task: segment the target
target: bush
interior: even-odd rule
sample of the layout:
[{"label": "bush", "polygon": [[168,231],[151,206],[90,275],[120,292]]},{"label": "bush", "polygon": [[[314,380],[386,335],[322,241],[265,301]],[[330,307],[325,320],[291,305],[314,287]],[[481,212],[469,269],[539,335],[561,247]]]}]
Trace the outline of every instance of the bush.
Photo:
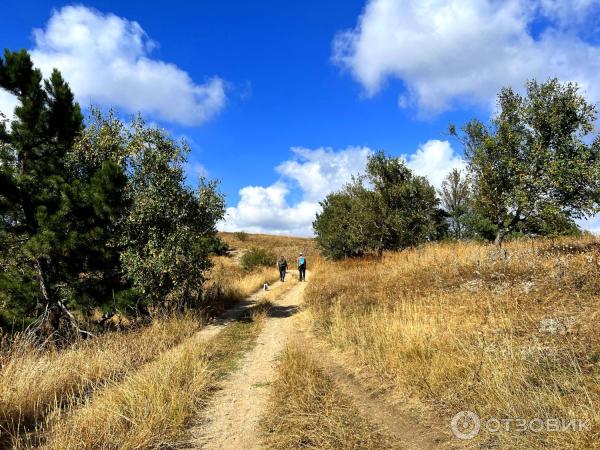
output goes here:
[{"label": "bush", "polygon": [[234,233],[235,238],[243,242],[247,241],[249,237],[249,235],[247,232],[243,231],[239,231]]},{"label": "bush", "polygon": [[242,256],[241,261],[241,265],[244,270],[250,271],[257,267],[266,266],[266,267],[275,266],[276,260],[276,256],[272,253],[264,249],[258,248],[252,248]]},{"label": "bush", "polygon": [[228,243],[219,237],[215,236],[210,239],[210,253],[211,253],[217,256],[224,256],[228,254],[230,250]]},{"label": "bush", "polygon": [[317,215],[313,224],[317,245],[326,257],[336,259],[372,253],[380,254],[384,250],[396,250],[445,237],[446,231],[446,220],[438,206],[435,190],[426,179],[413,173],[400,158],[389,157],[381,152],[369,157],[365,175],[354,179],[340,191],[329,194],[321,203],[322,211]]}]

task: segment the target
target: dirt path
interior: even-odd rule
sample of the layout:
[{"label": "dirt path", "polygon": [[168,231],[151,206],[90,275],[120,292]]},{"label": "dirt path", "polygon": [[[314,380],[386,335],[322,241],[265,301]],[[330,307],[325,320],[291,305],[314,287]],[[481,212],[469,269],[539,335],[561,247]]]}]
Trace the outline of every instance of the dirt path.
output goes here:
[{"label": "dirt path", "polygon": [[[444,435],[434,431],[433,424],[421,423],[402,409],[388,403],[383,396],[366,388],[360,380],[356,378],[346,364],[342,356],[327,344],[313,336],[309,329],[307,313],[294,315],[302,301],[305,283],[299,283],[284,293],[275,301],[254,348],[243,356],[237,369],[224,382],[220,391],[216,393],[190,432],[189,449],[208,449],[247,450],[259,448],[258,425],[267,403],[270,384],[274,381],[276,374],[276,359],[290,339],[301,340],[321,354],[320,363],[328,375],[332,377],[342,393],[351,399],[361,414],[396,435],[407,449],[429,450],[436,448],[451,448]],[[255,305],[265,293],[259,292],[246,301],[241,302],[221,316],[217,321],[200,331],[201,339],[211,339],[226,325],[241,316],[243,312]],[[278,288],[279,281],[271,287]]]},{"label": "dirt path", "polygon": [[[208,340],[214,337],[230,323],[238,319],[248,310],[257,304],[264,296],[268,295],[268,291],[264,291],[260,290],[244,300],[237,303],[232,307],[228,309],[204,327],[196,334],[196,338],[200,342]],[[270,286],[271,290],[278,289],[281,284],[278,280]]]},{"label": "dirt path", "polygon": [[217,393],[205,410],[197,426],[191,429],[192,448],[213,449],[252,449],[258,447],[258,424],[268,398],[268,388],[275,377],[276,356],[282,351],[293,328],[292,323],[293,315],[297,310],[302,300],[305,283],[299,283],[275,301],[268,318],[257,340],[256,346],[241,359],[239,367],[224,383],[222,390]]}]

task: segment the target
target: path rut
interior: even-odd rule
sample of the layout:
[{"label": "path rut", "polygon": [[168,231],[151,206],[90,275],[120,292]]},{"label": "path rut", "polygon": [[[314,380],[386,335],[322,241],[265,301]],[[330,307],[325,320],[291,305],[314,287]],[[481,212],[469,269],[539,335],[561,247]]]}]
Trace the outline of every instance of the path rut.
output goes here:
[{"label": "path rut", "polygon": [[334,381],[341,393],[351,400],[359,412],[373,422],[378,424],[386,430],[396,436],[407,450],[417,450],[454,449],[446,436],[434,429],[433,424],[422,423],[417,419],[401,408],[388,402],[383,395],[369,389],[358,379],[354,375],[344,360],[343,356],[330,345],[323,341],[318,339],[310,332],[308,324],[304,323],[293,331],[296,337],[312,347],[320,355],[319,364]]},{"label": "path rut", "polygon": [[[453,448],[442,434],[435,431],[433,427],[422,424],[403,411],[366,389],[358,379],[354,378],[340,355],[324,342],[316,338],[309,330],[304,314],[295,315],[301,304],[306,283],[299,283],[283,294],[274,303],[253,349],[241,358],[238,369],[229,376],[204,410],[190,431],[187,449],[208,449],[247,450],[260,448],[259,423],[269,398],[269,387],[276,377],[277,357],[290,339],[300,340],[316,350],[321,355],[320,362],[327,374],[331,376],[342,393],[352,399],[360,413],[398,437],[407,449],[430,450],[436,448]],[[201,339],[208,339],[214,336],[226,325],[240,316],[259,301],[264,292],[257,294],[229,310],[214,324],[204,328],[201,332]]]},{"label": "path rut", "polygon": [[190,430],[191,439],[191,448],[206,449],[251,449],[259,447],[258,424],[268,400],[268,389],[276,375],[276,357],[283,349],[293,329],[291,322],[302,300],[305,283],[299,283],[280,297],[274,304],[253,349],[242,357],[239,367],[224,383],[221,390],[215,395],[201,416],[198,424]]}]

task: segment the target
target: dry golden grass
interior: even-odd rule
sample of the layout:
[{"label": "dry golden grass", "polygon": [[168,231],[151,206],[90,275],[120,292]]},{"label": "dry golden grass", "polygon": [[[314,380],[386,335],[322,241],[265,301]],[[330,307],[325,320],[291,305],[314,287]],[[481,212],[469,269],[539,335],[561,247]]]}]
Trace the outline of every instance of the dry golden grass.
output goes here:
[{"label": "dry golden grass", "polygon": [[25,339],[17,337],[0,355],[0,428],[4,433],[15,437],[20,429],[37,425],[50,410],[60,407],[67,407],[89,392],[107,383],[116,381],[166,350],[188,338],[199,329],[201,324],[198,317],[190,315],[160,319],[144,328],[125,333],[112,332],[92,340],[78,342],[68,348],[61,351],[36,348]]},{"label": "dry golden grass", "polygon": [[600,440],[598,403],[600,399],[600,337],[596,329],[600,314],[600,241],[588,238],[513,242],[500,249],[473,243],[434,244],[411,250],[385,254],[383,261],[371,260],[326,263],[309,284],[306,294],[317,332],[352,357],[357,365],[376,375],[374,383],[385,386],[396,401],[410,401],[423,413],[440,415],[443,430],[448,434],[450,417],[462,410],[476,411],[482,418],[513,419],[556,418],[588,420],[593,430],[585,432],[483,432],[475,439],[458,443],[464,445],[518,449],[546,448],[593,448]]},{"label": "dry golden grass", "polygon": [[291,268],[299,252],[303,252],[307,257],[309,264],[314,257],[318,257],[318,252],[315,246],[314,239],[297,237],[267,235],[265,234],[248,234],[246,239],[242,241],[238,239],[234,233],[227,233],[223,232],[219,233],[220,237],[226,241],[233,250],[245,250],[256,247],[266,249],[273,253],[278,257],[282,255],[286,257]]},{"label": "dry golden grass", "polygon": [[224,309],[231,304],[246,298],[261,288],[265,282],[270,284],[279,279],[279,273],[275,267],[271,268],[262,267],[246,273],[239,265],[239,260],[231,257],[214,257],[214,267],[212,268],[205,285],[206,293],[206,303],[213,309],[218,312]]},{"label": "dry golden grass", "polygon": [[43,448],[60,450],[79,449],[127,449],[172,447],[180,443],[186,428],[222,378],[234,367],[237,357],[250,347],[260,328],[265,313],[262,309],[249,315],[248,320],[233,323],[209,342],[191,338],[127,378],[122,382],[106,388],[77,408],[73,409],[47,429]]},{"label": "dry golden grass", "polygon": [[[125,398],[128,393],[140,392],[143,387],[152,387],[145,380],[152,376],[171,384],[182,374],[197,375],[192,370],[191,362],[180,348],[172,354],[166,352],[179,344],[188,349],[192,341],[186,341],[203,325],[199,316],[186,316],[158,318],[149,326],[124,332],[111,332],[91,340],[78,342],[61,350],[37,349],[23,338],[0,342],[0,447],[9,442],[17,443],[26,438],[34,443],[43,428],[47,429],[67,417],[74,417],[75,410],[88,411],[101,394],[109,405],[112,398]],[[230,303],[247,297],[262,287],[265,281],[270,283],[279,278],[276,268],[266,268],[247,273],[239,267],[239,259],[234,257],[218,257],[207,281],[207,300],[216,307],[207,313],[217,313]],[[146,403],[142,394],[131,398],[131,402],[140,401],[140,408],[151,407],[149,411],[137,413],[146,415],[147,430],[133,433],[149,432],[170,416],[176,430],[183,423],[178,411],[179,404],[184,412],[189,410],[188,400],[198,387],[204,370],[201,365],[192,367],[199,371],[195,380],[189,384],[175,385],[180,392],[153,391],[155,403]],[[265,300],[252,312],[256,320],[265,315],[270,301],[290,285],[286,283],[263,296]],[[80,416],[69,420],[92,427],[93,423]],[[172,398],[164,414],[156,407],[168,399]],[[269,248],[269,240],[262,236],[257,241]],[[95,426],[103,427],[103,412]],[[127,378],[127,388],[120,382]],[[197,355],[196,349],[191,349],[193,355]],[[215,364],[211,359],[211,372]],[[67,445],[76,445],[67,440]],[[139,437],[131,437],[134,442]]]},{"label": "dry golden grass", "polygon": [[387,436],[358,413],[352,404],[336,388],[334,383],[315,362],[314,357],[298,344],[292,344],[287,347],[282,356],[278,369],[277,377],[272,386],[268,409],[261,424],[265,447],[275,449],[297,449],[301,448],[324,449],[390,449],[399,448],[391,437]]},{"label": "dry golden grass", "polygon": [[295,262],[299,252],[303,252],[307,257],[309,269],[314,270],[322,260],[316,249],[314,239],[256,234],[248,234],[246,239],[242,241],[238,239],[234,233],[219,233],[220,237],[228,243],[232,251],[232,256],[222,256],[213,258],[214,266],[209,275],[205,288],[207,292],[207,303],[218,309],[223,309],[233,302],[238,301],[247,297],[262,287],[265,282],[271,284],[279,279],[279,274],[275,266],[258,268],[248,273],[241,268],[239,262],[241,255],[250,248],[263,248],[278,256],[284,255],[288,262],[289,271],[286,281],[293,281],[297,276]]}]

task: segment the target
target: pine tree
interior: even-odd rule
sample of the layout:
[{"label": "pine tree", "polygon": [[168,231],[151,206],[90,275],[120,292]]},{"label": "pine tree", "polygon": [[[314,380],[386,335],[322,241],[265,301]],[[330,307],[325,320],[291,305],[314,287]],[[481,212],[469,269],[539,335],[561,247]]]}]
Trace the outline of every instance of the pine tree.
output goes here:
[{"label": "pine tree", "polygon": [[76,324],[69,307],[95,306],[107,299],[107,288],[116,286],[115,280],[119,275],[119,252],[110,245],[112,226],[126,205],[122,193],[126,180],[122,168],[109,162],[87,170],[69,163],[74,144],[83,128],[82,114],[68,85],[56,69],[46,81],[34,66],[27,51],[13,52],[6,50],[4,60],[0,60],[0,87],[15,95],[19,101],[11,124],[2,123],[0,130],[0,236],[2,242],[0,288],[6,319],[39,315],[54,329],[58,329],[63,318],[70,324]]}]

